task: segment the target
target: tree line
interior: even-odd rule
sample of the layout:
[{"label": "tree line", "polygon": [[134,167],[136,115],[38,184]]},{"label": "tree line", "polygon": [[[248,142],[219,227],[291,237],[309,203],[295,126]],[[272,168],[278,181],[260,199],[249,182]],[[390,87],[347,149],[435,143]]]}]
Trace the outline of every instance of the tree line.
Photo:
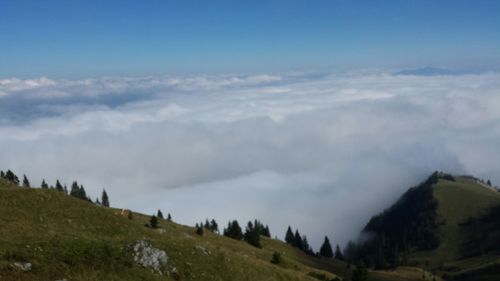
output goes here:
[{"label": "tree line", "polygon": [[[237,220],[229,221],[227,226],[222,230],[222,235],[237,240],[242,240],[255,247],[260,248],[262,247],[260,236],[271,237],[269,226],[263,224],[256,218],[253,222],[249,221],[246,226],[244,232]],[[289,226],[285,235],[285,242],[290,245],[310,255],[315,255],[329,258],[333,257],[343,259],[342,253],[338,244],[334,253],[330,244],[329,240],[326,236],[319,252],[315,253],[309,243],[306,236],[301,236],[297,228],[294,234]],[[101,199],[98,198],[94,201],[89,197],[83,185],[74,180],[69,190],[65,183],[64,185],[57,179],[55,185],[50,185],[43,179],[39,188],[55,190],[76,198],[97,204],[106,207],[110,206],[108,193],[103,189]],[[16,174],[10,170],[5,171],[0,171],[0,177],[14,184],[24,188],[31,188],[31,184],[26,175],[23,175],[22,185]],[[207,230],[220,235],[219,226],[215,219],[206,219],[205,222],[196,223],[195,228],[197,234],[202,235]],[[170,213],[165,217],[160,209],[156,214],[151,216],[149,221],[146,226],[152,228],[158,228],[160,220],[173,221]],[[132,212],[128,211],[128,218],[132,220]]]},{"label": "tree line", "polygon": [[[109,196],[104,188],[101,195],[101,199],[98,198],[94,201],[88,196],[83,185],[79,184],[76,180],[71,184],[71,188],[69,191],[65,183],[64,186],[57,178],[55,185],[50,185],[43,179],[40,185],[40,189],[46,189],[55,190],[64,194],[96,204],[100,206],[106,207],[110,207]],[[21,183],[18,177],[12,170],[8,170],[5,172],[0,170],[0,178],[1,178],[13,184],[22,188],[33,188],[27,176],[23,174],[23,179]]]},{"label": "tree line", "polygon": [[437,201],[434,197],[432,191],[432,186],[442,179],[454,181],[454,178],[450,175],[439,172],[435,172],[428,179],[417,186],[409,189],[393,206],[379,214],[371,218],[367,225],[363,228],[363,234],[370,239],[357,243],[350,241],[344,249],[344,256],[350,263],[361,264],[378,269],[392,268],[405,263],[409,251],[414,250],[431,250],[436,248],[440,245],[440,241],[437,231],[438,227],[437,218]]}]

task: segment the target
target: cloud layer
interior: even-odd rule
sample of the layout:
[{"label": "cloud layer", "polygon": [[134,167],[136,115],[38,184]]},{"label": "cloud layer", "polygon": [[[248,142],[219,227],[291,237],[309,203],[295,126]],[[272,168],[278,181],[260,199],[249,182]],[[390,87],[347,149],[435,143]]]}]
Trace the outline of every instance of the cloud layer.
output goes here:
[{"label": "cloud layer", "polygon": [[207,217],[214,217],[222,224],[233,218],[243,221],[257,217],[270,224],[272,233],[281,237],[289,224],[305,233],[317,248],[325,234],[335,243],[343,243],[357,233],[370,216],[395,200],[402,192],[434,170],[474,174],[500,184],[500,73],[438,76],[395,75],[387,73],[368,73],[313,75],[300,73],[279,75],[241,75],[142,77],[108,77],[78,80],[54,80],[43,78],[29,80],[11,79],[0,80],[0,169],[13,169],[18,173],[27,173],[35,183],[44,178],[52,182],[57,178],[67,183],[78,178],[94,196],[104,187],[109,191],[113,205],[152,213],[160,208],[181,222],[191,224]]}]

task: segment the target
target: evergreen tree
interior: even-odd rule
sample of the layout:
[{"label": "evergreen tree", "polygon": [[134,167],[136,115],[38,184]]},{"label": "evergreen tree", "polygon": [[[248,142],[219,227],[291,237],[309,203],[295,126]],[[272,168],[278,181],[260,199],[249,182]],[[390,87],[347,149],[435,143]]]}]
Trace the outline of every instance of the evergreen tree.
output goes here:
[{"label": "evergreen tree", "polygon": [[487,183],[487,185],[490,186],[492,185],[490,180],[488,178]]},{"label": "evergreen tree", "polygon": [[163,213],[160,211],[162,210],[158,210],[157,213],[157,217],[160,219],[164,219]]},{"label": "evergreen tree", "polygon": [[349,241],[345,248],[343,253],[345,260],[353,262],[357,260],[359,255],[359,248],[357,244],[352,241]]},{"label": "evergreen tree", "polygon": [[216,232],[218,233],[219,231],[217,222],[213,219],[212,219],[210,223],[210,230],[215,233]]},{"label": "evergreen tree", "polygon": [[295,240],[294,235],[290,226],[289,225],[285,236],[285,242],[290,245],[295,246]]},{"label": "evergreen tree", "polygon": [[167,221],[172,221],[172,217],[170,213],[168,213],[167,217]]},{"label": "evergreen tree", "polygon": [[228,224],[228,226],[225,230],[224,228],[223,234],[224,236],[232,238],[232,239],[241,240],[243,239],[243,234],[241,228],[236,220],[231,221]]},{"label": "evergreen tree", "polygon": [[199,236],[203,236],[204,232],[204,228],[202,223],[198,224],[196,224],[196,234],[201,235]]},{"label": "evergreen tree", "polygon": [[66,185],[64,185],[64,193],[68,195],[68,190]]},{"label": "evergreen tree", "polygon": [[100,205],[101,205],[101,203],[98,197],[97,199],[96,197],[95,204]]},{"label": "evergreen tree", "polygon": [[319,252],[321,256],[329,258],[332,258],[334,254],[329,240],[327,236],[325,236],[324,242],[320,248],[320,252]]},{"label": "evergreen tree", "polygon": [[7,170],[7,172],[5,174],[4,178],[9,181],[15,184],[15,185],[19,185],[19,179],[11,170]]},{"label": "evergreen tree", "polygon": [[78,184],[77,181],[74,181],[71,186],[71,188],[70,195],[76,197],[78,197],[80,189]]},{"label": "evergreen tree", "polygon": [[271,235],[268,225],[266,225],[263,230],[262,235],[269,238],[271,237]]},{"label": "evergreen tree", "polygon": [[1,171],[0,172],[0,178],[5,178],[5,174],[3,170]]},{"label": "evergreen tree", "polygon": [[47,183],[46,183],[44,179],[43,179],[41,184],[41,188],[46,189],[48,189],[49,188]]},{"label": "evergreen tree", "polygon": [[109,199],[107,192],[106,192],[104,188],[102,193],[101,200],[102,204],[104,207],[108,207],[110,206]]},{"label": "evergreen tree", "polygon": [[26,188],[30,188],[30,183],[26,175],[23,175],[23,181],[22,186]]},{"label": "evergreen tree", "polygon": [[340,260],[344,260],[344,258],[341,250],[338,244],[336,246],[335,255],[334,255],[336,259]]},{"label": "evergreen tree", "polygon": [[56,189],[58,191],[64,192],[64,189],[59,180],[56,180],[55,190]]},{"label": "evergreen tree", "polygon": [[80,185],[80,187],[78,193],[78,198],[85,200],[92,201],[88,199],[86,192],[83,185]]},{"label": "evergreen tree", "polygon": [[210,227],[210,223],[208,219],[206,219],[204,224],[204,228],[207,228],[205,229],[210,230],[211,228]]},{"label": "evergreen tree", "polygon": [[154,215],[153,216],[152,215],[150,219],[149,226],[152,228],[158,228],[158,220],[156,216]]},{"label": "evergreen tree", "polygon": [[309,245],[307,237],[304,235],[302,238],[302,250],[306,253],[310,255],[314,255],[314,253],[310,245]]},{"label": "evergreen tree", "polygon": [[295,242],[294,246],[299,249],[302,250],[304,250],[302,238],[298,230],[299,229],[297,229],[294,236],[294,244]]},{"label": "evergreen tree", "polygon": [[251,221],[249,221],[247,225],[246,230],[244,236],[244,240],[251,245],[252,245],[258,248],[261,248],[260,238],[260,234],[258,229],[253,225]]}]

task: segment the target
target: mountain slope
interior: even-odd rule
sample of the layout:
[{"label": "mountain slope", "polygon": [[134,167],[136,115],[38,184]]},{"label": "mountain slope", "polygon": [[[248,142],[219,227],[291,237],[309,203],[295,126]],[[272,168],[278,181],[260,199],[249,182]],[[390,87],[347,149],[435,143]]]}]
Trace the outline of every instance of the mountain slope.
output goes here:
[{"label": "mountain slope", "polygon": [[[498,264],[500,257],[500,248],[498,244],[500,236],[500,193],[468,176],[452,176],[441,173],[435,173],[426,181],[417,187],[411,189],[402,196],[400,200],[387,210],[371,219],[364,229],[376,235],[361,247],[361,257],[376,264],[379,257],[377,249],[386,250],[387,245],[396,246],[397,265],[402,264],[420,267],[436,272],[448,279],[467,280],[493,280],[500,277],[500,268]],[[421,233],[420,229],[422,225],[431,227],[425,228],[432,233],[429,237],[436,236],[438,244],[428,248],[420,247],[417,240],[405,239],[409,232]],[[386,263],[387,253],[382,251],[382,257]],[[421,196],[432,192],[432,198]],[[424,204],[423,200],[436,203]],[[412,216],[404,216],[400,214],[410,213]],[[424,205],[428,208],[418,208]],[[415,193],[421,194],[416,197]]]},{"label": "mountain slope", "polygon": [[[203,236],[196,235],[193,228],[161,220],[159,229],[144,228],[150,217],[135,213],[132,219],[122,216],[120,210],[100,207],[53,190],[17,188],[1,180],[0,188],[0,280],[55,280],[65,278],[69,280],[319,280],[313,276],[323,276],[329,280],[334,280],[335,274],[305,265],[300,260],[310,260],[309,265],[314,265],[313,259],[277,240],[263,238],[263,249],[257,249],[243,242],[234,240],[206,231]],[[169,269],[162,275],[135,264],[129,256],[130,244],[139,239],[151,241],[154,247],[165,251],[169,258]],[[30,271],[24,272],[12,266],[16,262],[29,262],[33,265]],[[270,262],[274,250],[281,252],[283,261],[280,265],[275,265]]]}]

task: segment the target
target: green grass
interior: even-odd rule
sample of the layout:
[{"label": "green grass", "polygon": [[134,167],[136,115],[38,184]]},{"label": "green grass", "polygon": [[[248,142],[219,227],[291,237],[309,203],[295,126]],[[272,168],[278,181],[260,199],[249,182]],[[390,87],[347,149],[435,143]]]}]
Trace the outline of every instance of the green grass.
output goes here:
[{"label": "green grass", "polygon": [[483,256],[466,259],[464,258],[463,245],[467,242],[468,236],[467,230],[459,225],[472,218],[477,218],[485,214],[489,208],[500,204],[500,193],[492,190],[463,177],[456,177],[456,182],[441,179],[434,187],[434,195],[438,202],[438,210],[439,234],[441,241],[440,246],[436,249],[432,251],[419,252],[412,254],[410,262],[418,266],[435,269],[445,272],[465,270],[490,263],[499,257],[493,256]]},{"label": "green grass", "polygon": [[[354,266],[334,259],[312,257],[278,240],[262,237],[262,249],[206,231],[203,236],[195,235],[195,228],[161,220],[159,229],[144,228],[150,217],[135,212],[131,221],[117,209],[100,207],[53,190],[20,188],[0,179],[0,280],[55,280],[65,278],[69,280],[267,280],[306,280],[310,281],[333,280],[336,276],[349,281]],[[435,251],[412,253],[409,261],[418,267],[403,267],[387,271],[369,271],[369,281],[432,280],[432,274],[421,268],[456,278],[473,276],[479,280],[495,280],[498,269],[498,257],[485,255],[467,259],[461,259],[460,247],[468,237],[461,230],[459,224],[467,220],[484,214],[489,207],[500,203],[500,195],[465,178],[457,178],[456,182],[441,180],[434,187],[434,195],[438,201],[438,213],[441,223],[439,230],[442,243]],[[170,259],[169,266],[177,268],[179,276],[160,275],[133,263],[128,247],[134,240],[145,239],[151,241],[154,247],[165,250]],[[12,267],[13,262],[31,262],[34,268],[29,272],[22,272]],[[279,265],[272,264],[271,259],[274,252],[281,253],[282,261]],[[203,253],[201,246],[210,254]]]},{"label": "green grass", "polygon": [[[159,275],[136,265],[131,260],[126,247],[139,238],[150,240],[155,247],[165,250],[170,258],[171,265],[176,267],[182,280],[319,280],[313,276],[325,276],[331,280],[337,277],[327,263],[336,263],[332,260],[327,262],[315,257],[310,257],[280,241],[263,238],[263,249],[258,249],[243,242],[234,240],[206,231],[203,237],[196,235],[194,228],[165,221],[160,221],[160,229],[150,229],[143,226],[150,217],[135,213],[132,220],[120,215],[120,210],[100,207],[53,190],[31,189],[24,189],[11,186],[0,180],[0,280],[54,280],[64,278],[71,280],[175,280],[174,276]],[[33,270],[29,272],[21,272],[12,268],[11,264],[16,261],[33,263]],[[274,250],[282,253],[282,264],[274,265],[270,261]],[[204,254],[198,247],[204,247],[210,254]],[[316,259],[319,266],[315,267]]]}]

